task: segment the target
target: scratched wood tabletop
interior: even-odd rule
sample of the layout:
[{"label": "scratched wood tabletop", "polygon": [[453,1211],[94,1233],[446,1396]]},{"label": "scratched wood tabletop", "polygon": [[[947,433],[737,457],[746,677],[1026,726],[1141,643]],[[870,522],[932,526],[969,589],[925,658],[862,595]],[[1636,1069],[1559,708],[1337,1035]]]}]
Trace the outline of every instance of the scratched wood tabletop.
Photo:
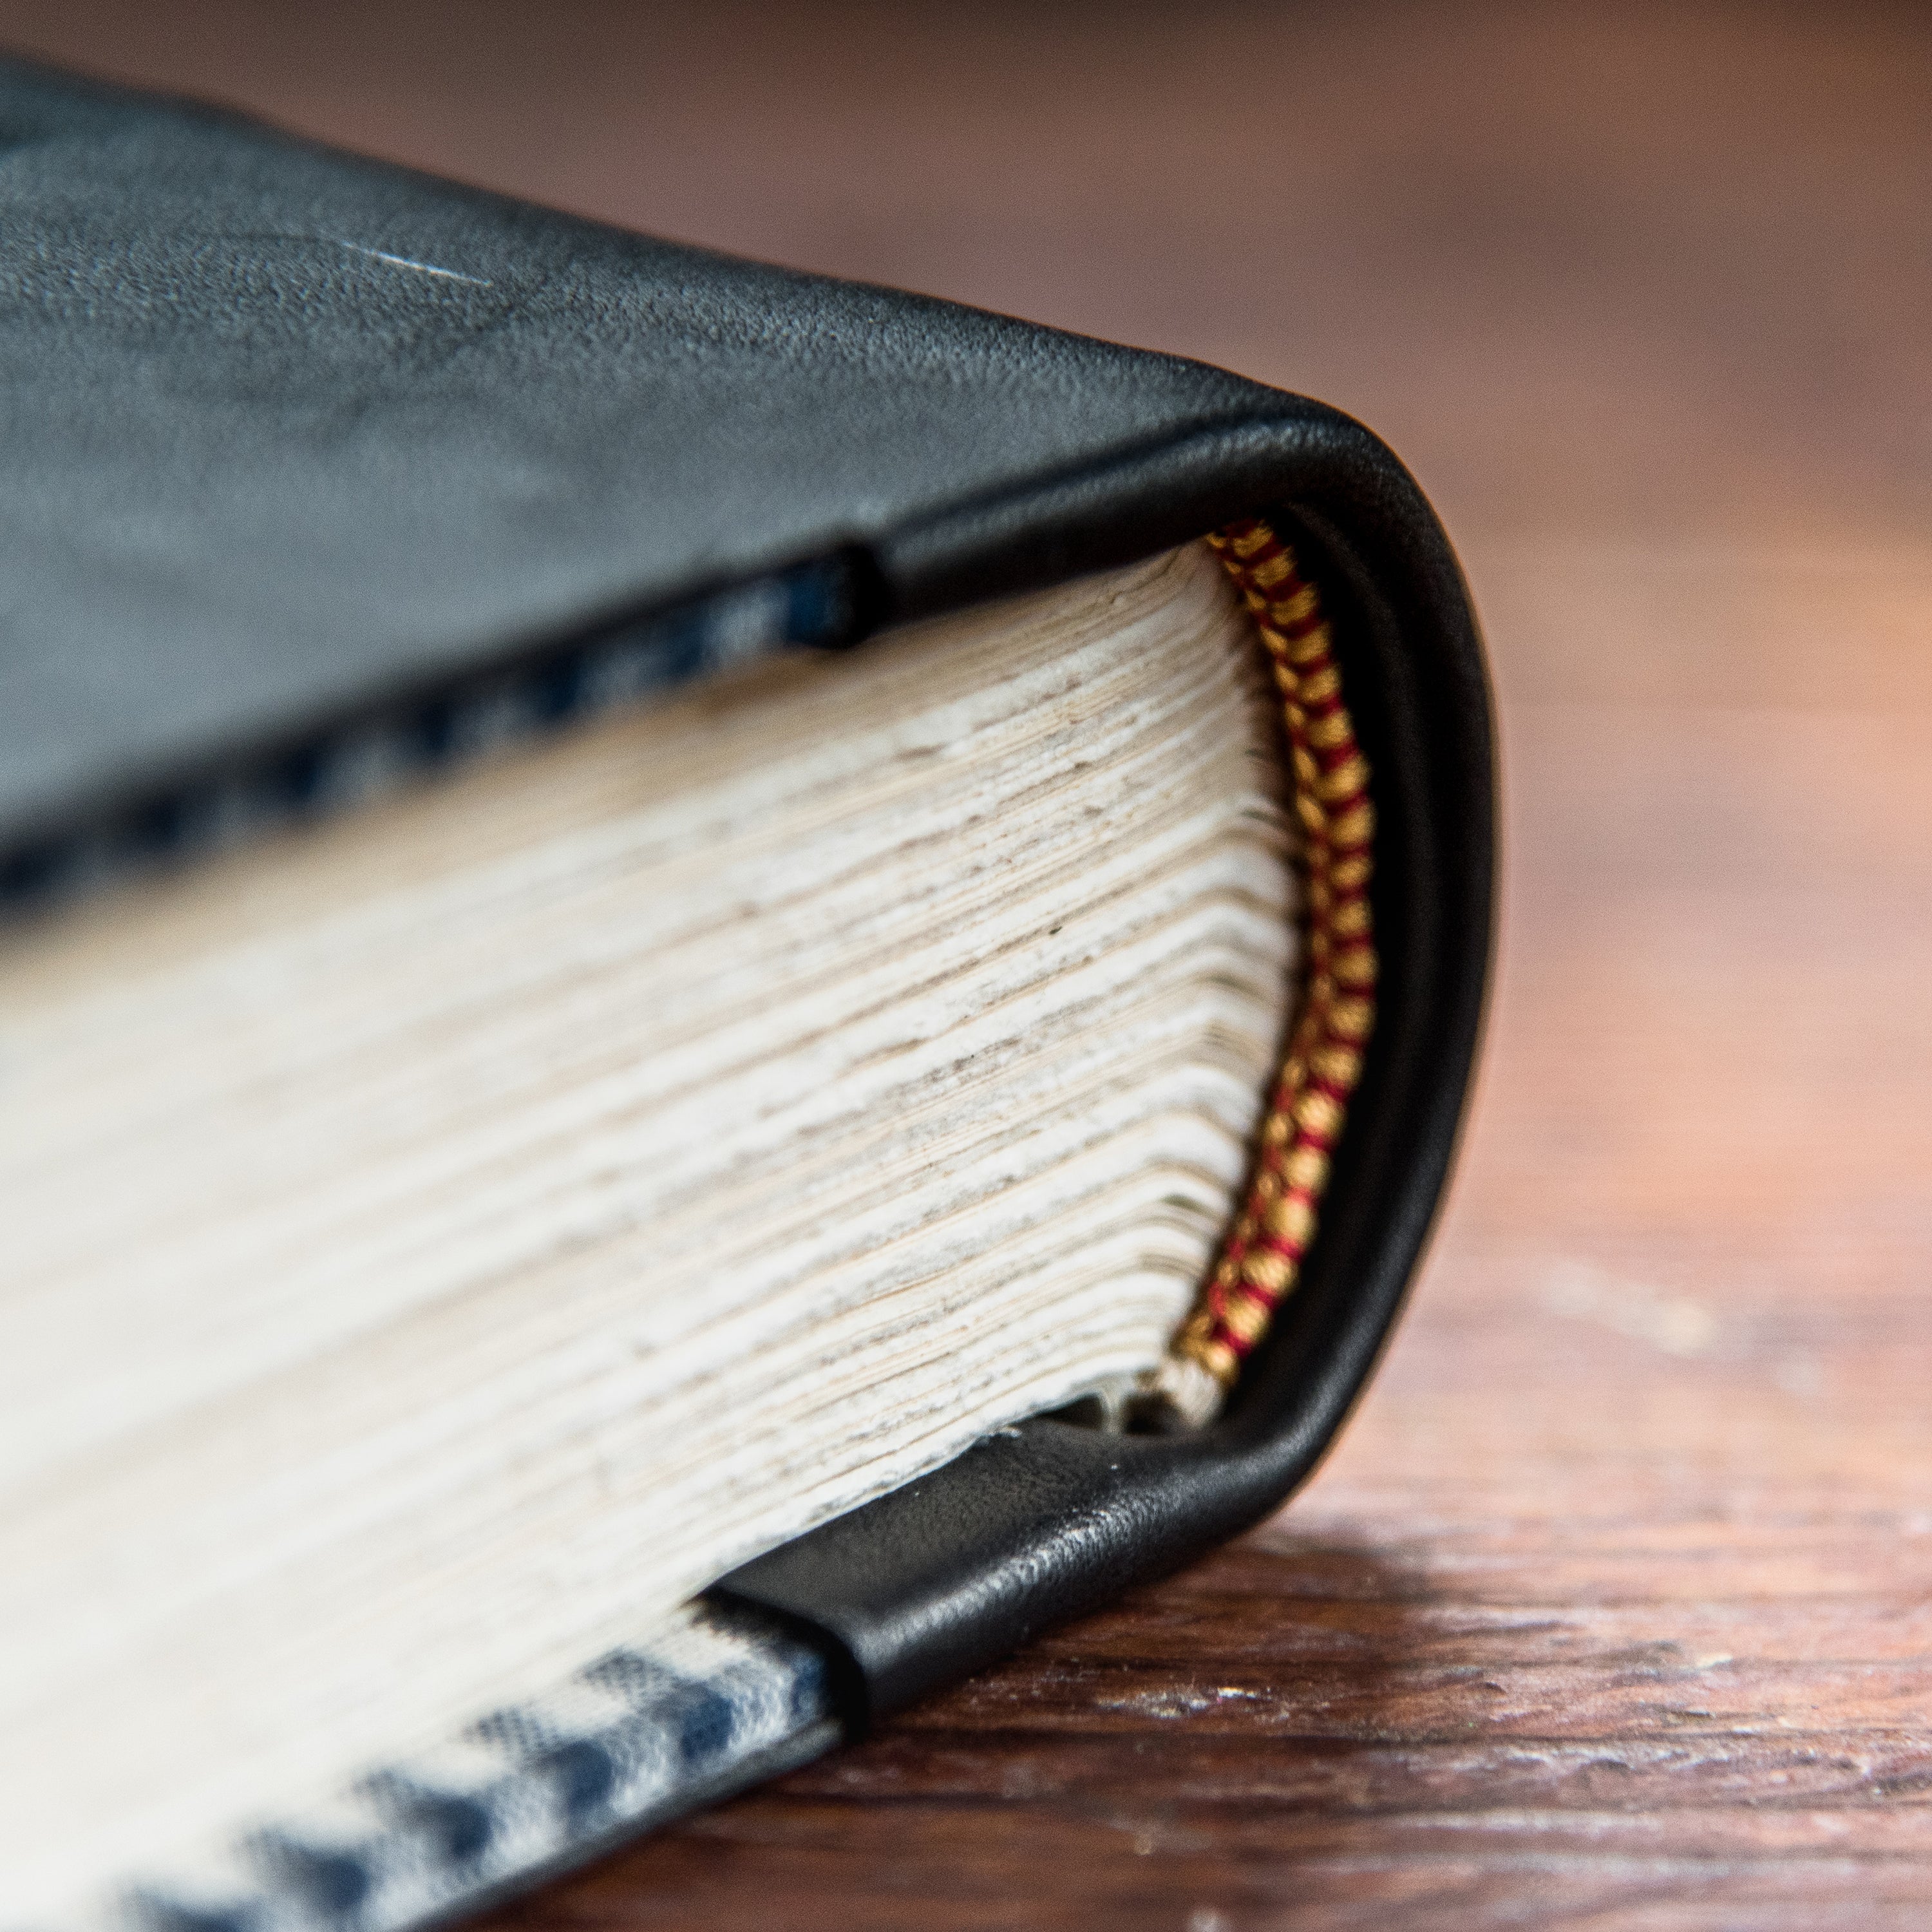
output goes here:
[{"label": "scratched wood tabletop", "polygon": [[258,7],[0,0],[0,38],[124,76],[223,94],[326,136],[640,226],[1205,357],[1340,403],[1382,430],[1418,470],[1459,542],[1490,634],[1503,712],[1508,829],[1505,921],[1486,1065],[1451,1205],[1381,1376],[1318,1479],[1261,1531],[803,1772],[552,1886],[490,1922],[492,1932],[643,1932],[646,1928],[1509,1927],[1883,1928],[1932,1924],[1932,33],[1908,11],[1290,8],[693,10]]}]

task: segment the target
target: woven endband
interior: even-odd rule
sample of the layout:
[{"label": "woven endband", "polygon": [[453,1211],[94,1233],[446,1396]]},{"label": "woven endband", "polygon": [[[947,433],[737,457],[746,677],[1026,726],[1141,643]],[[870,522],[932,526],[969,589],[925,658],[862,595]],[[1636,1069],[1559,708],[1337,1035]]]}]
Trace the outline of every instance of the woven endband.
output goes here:
[{"label": "woven endband", "polygon": [[1330,1161],[1374,1022],[1378,964],[1370,898],[1374,827],[1368,766],[1358,747],[1316,587],[1300,574],[1294,555],[1265,523],[1250,519],[1208,538],[1248,608],[1282,704],[1292,766],[1292,807],[1299,828],[1306,937],[1303,976],[1286,1058],[1264,1117],[1252,1184],[1197,1304],[1150,1382],[1150,1390],[1192,1426],[1210,1420],[1294,1283],[1315,1232]]}]

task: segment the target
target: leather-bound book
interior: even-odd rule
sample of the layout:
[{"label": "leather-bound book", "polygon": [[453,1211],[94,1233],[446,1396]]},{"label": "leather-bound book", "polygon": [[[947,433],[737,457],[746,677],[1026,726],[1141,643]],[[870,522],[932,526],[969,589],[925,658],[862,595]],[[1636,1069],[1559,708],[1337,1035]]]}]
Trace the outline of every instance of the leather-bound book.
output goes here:
[{"label": "leather-bound book", "polygon": [[226,113],[12,68],[0,80],[0,1919],[16,1932],[382,1932],[445,1918],[809,1754],[1256,1521],[1312,1468],[1372,1366],[1425,1238],[1450,1159],[1480,1019],[1492,916],[1492,746],[1483,662],[1457,565],[1414,483],[1371,433],[1323,406],[1210,368],[938,302],[676,247],[314,146]]}]

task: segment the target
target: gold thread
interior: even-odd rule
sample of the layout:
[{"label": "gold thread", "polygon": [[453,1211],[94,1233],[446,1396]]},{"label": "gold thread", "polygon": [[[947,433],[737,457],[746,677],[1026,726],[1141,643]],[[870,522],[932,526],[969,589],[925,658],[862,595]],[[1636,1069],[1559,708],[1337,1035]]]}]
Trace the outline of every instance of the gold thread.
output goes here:
[{"label": "gold thread", "polygon": [[1268,1328],[1276,1303],[1294,1288],[1301,1259],[1314,1235],[1332,1147],[1342,1130],[1374,1021],[1377,966],[1367,887],[1372,870],[1373,808],[1366,794],[1370,771],[1358,744],[1316,586],[1301,578],[1293,553],[1264,522],[1250,519],[1208,538],[1251,615],[1280,694],[1289,742],[1294,813],[1303,830],[1302,872],[1307,976],[1290,1030],[1290,1042],[1260,1130],[1256,1173],[1201,1297],[1169,1347],[1169,1361],[1178,1370],[1192,1363],[1225,1390]]}]

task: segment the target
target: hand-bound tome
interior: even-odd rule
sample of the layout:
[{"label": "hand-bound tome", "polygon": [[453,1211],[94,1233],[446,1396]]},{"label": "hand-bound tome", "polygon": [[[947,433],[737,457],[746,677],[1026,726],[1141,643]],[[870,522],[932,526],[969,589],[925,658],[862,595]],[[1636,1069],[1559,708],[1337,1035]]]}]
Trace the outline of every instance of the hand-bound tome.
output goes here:
[{"label": "hand-bound tome", "polygon": [[0,1733],[6,1926],[379,1931],[442,1918],[788,1764],[1257,1520],[1312,1467],[1370,1370],[1424,1238],[1450,1159],[1480,1021],[1490,923],[1492,776],[1484,668],[1456,565],[1414,483],[1371,434],[1326,407],[1210,369],[935,302],[676,248],[314,147],[226,115],[15,68],[0,71]]}]

